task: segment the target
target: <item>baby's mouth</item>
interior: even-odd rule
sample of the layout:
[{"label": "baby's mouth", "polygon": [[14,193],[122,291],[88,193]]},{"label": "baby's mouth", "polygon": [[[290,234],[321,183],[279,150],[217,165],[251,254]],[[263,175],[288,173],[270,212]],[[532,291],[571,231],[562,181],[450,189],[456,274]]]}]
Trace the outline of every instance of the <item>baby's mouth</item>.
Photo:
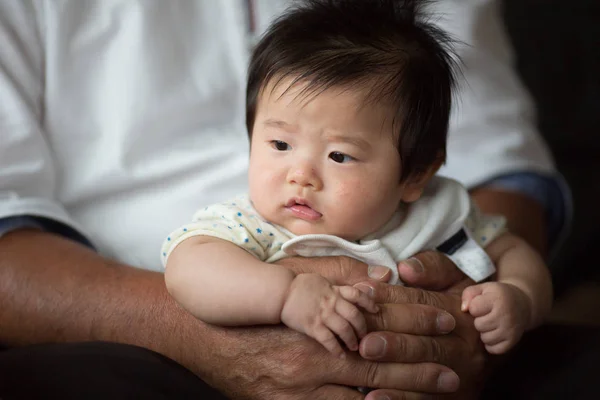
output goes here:
[{"label": "baby's mouth", "polygon": [[286,205],[286,209],[293,213],[296,217],[306,220],[311,221],[315,221],[321,218],[322,214],[314,209],[305,201],[301,199],[290,199]]}]

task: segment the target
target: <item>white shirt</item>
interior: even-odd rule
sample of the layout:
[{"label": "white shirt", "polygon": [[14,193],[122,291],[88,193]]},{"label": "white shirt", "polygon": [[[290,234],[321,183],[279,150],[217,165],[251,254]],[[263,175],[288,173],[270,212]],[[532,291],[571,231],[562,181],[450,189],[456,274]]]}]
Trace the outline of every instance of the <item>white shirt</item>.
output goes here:
[{"label": "white shirt", "polygon": [[[244,111],[245,80],[248,52],[247,14],[244,0],[86,0],[0,0],[0,217],[28,214],[51,218],[73,226],[89,238],[102,254],[142,268],[161,270],[159,253],[162,239],[175,227],[187,221],[199,204],[211,204],[245,191],[248,148]],[[464,74],[467,84],[460,94],[460,107],[453,115],[448,150],[448,163],[441,172],[472,186],[500,173],[519,170],[553,171],[552,161],[529,116],[532,106],[510,67],[512,60],[498,17],[496,0],[455,0],[440,3],[441,12],[447,16],[439,22],[461,40],[474,47],[463,46],[458,50],[465,64]],[[283,1],[258,0],[254,11],[259,32],[285,5]]]}]

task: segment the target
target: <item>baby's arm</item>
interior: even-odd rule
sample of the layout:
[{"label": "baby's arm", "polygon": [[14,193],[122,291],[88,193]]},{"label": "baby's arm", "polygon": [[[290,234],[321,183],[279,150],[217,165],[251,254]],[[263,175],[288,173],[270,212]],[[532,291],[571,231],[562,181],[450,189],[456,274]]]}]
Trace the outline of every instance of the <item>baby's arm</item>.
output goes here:
[{"label": "baby's arm", "polygon": [[364,317],[354,304],[358,305],[373,313],[378,310],[373,301],[367,295],[352,287],[331,285],[326,279],[316,274],[301,274],[297,276],[287,268],[263,262],[232,243],[208,236],[197,236],[185,240],[174,249],[167,262],[165,276],[168,291],[189,312],[203,321],[211,324],[229,326],[271,324],[283,323],[314,338],[335,354],[343,356],[343,351],[334,335],[339,336],[352,351],[358,348],[358,337],[366,335],[366,323]]},{"label": "baby's arm", "polygon": [[548,269],[540,255],[523,240],[511,234],[506,233],[493,241],[486,249],[497,269],[496,281],[470,286],[463,291],[462,311],[469,311],[475,318],[475,326],[481,333],[481,338],[489,352],[495,354],[504,353],[516,344],[524,332],[539,325],[548,314],[552,304],[552,284]]}]

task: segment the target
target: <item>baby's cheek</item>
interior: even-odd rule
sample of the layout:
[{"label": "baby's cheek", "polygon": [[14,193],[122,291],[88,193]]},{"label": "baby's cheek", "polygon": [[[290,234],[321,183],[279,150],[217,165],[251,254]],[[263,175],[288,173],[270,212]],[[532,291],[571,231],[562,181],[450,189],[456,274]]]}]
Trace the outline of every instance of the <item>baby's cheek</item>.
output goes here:
[{"label": "baby's cheek", "polygon": [[335,192],[336,204],[335,208],[339,215],[340,223],[344,225],[346,231],[353,232],[356,239],[371,233],[381,225],[387,221],[387,216],[382,216],[381,201],[375,198],[374,193],[364,188],[359,180],[353,180],[338,185]]}]

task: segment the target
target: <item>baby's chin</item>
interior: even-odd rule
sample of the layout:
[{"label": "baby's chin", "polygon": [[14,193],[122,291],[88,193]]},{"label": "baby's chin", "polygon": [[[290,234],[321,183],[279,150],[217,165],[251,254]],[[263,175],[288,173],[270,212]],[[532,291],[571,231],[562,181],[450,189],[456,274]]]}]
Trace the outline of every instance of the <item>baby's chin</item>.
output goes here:
[{"label": "baby's chin", "polygon": [[355,233],[341,232],[340,230],[330,227],[325,224],[313,223],[301,220],[295,220],[281,225],[296,236],[316,234],[325,234],[339,237],[348,241],[354,242],[359,240],[363,236],[359,236]]}]

